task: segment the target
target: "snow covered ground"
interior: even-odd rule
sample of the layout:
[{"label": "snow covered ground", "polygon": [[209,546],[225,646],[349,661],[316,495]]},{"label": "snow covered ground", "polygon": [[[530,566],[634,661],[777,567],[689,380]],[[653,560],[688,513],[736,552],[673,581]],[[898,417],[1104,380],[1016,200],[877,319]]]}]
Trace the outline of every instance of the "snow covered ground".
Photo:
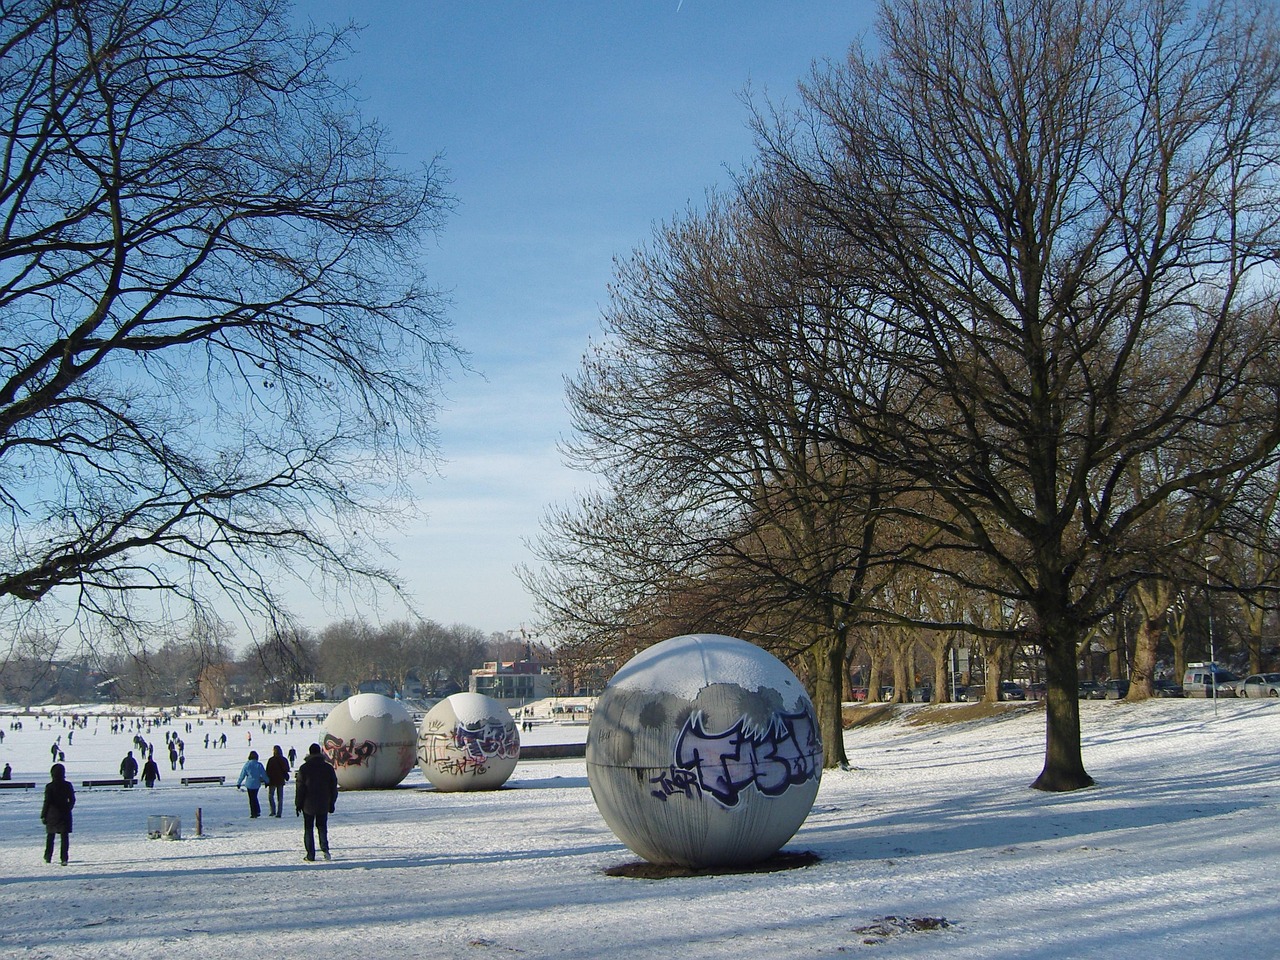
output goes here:
[{"label": "snow covered ground", "polygon": [[[1082,702],[1086,764],[1099,786],[1063,796],[1029,790],[1042,762],[1044,716],[1032,707],[964,723],[913,724],[911,707],[891,722],[856,728],[845,735],[855,770],[826,774],[812,814],[785,850],[815,852],[819,864],[785,872],[642,880],[606,876],[603,870],[637,859],[607,830],[592,801],[582,761],[523,761],[503,791],[467,794],[435,792],[416,769],[398,790],[344,793],[330,822],[333,863],[303,863],[299,819],[249,819],[245,796],[231,786],[247,752],[246,731],[264,757],[275,742],[302,751],[319,735],[319,724],[275,733],[207,721],[186,734],[186,774],[227,774],[227,787],[183,787],[165,760],[157,790],[81,787],[83,779],[114,776],[133,732],[112,735],[107,719],[91,720],[64,751],[78,795],[69,867],[43,864],[39,808],[54,738],[66,729],[27,717],[20,732],[3,716],[0,758],[35,790],[0,790],[0,957],[242,960],[246,957],[375,958],[809,958],[859,954],[877,958],[1199,958],[1280,957],[1280,701],[1220,700],[1160,700],[1137,706],[1116,702]],[[146,839],[150,814],[179,815],[185,835],[180,841]],[[523,736],[525,743],[582,740],[586,728],[549,726]],[[204,749],[202,736],[226,730],[227,750]],[[196,808],[202,811],[204,836],[193,836]],[[163,729],[147,736],[162,757]]]}]

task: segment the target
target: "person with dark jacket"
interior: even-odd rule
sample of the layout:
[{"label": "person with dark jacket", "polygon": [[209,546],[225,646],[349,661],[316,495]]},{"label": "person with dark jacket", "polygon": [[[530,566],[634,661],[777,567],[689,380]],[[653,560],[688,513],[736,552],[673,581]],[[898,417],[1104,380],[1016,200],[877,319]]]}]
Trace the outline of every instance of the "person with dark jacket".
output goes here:
[{"label": "person with dark jacket", "polygon": [[41,819],[46,829],[46,840],[44,856],[45,863],[51,863],[56,835],[60,838],[60,863],[65,866],[68,862],[69,842],[69,835],[72,831],[72,809],[75,804],[75,792],[70,782],[66,780],[65,769],[62,763],[55,763],[50,770],[51,781],[45,788]]},{"label": "person with dark jacket", "polygon": [[126,756],[122,761],[120,767],[120,775],[125,782],[124,787],[131,787],[136,779],[138,772],[138,764],[134,756],[132,751],[128,751]]},{"label": "person with dark jacket", "polygon": [[327,816],[335,811],[338,788],[336,773],[325,757],[319,744],[313,743],[309,749],[309,755],[298,768],[296,778],[295,811],[304,817],[304,861],[314,861],[316,853],[316,834],[318,834],[320,850],[325,860],[330,860],[327,827]]},{"label": "person with dark jacket", "polygon": [[142,769],[142,780],[147,788],[154,788],[155,782],[160,779],[159,769],[157,764],[154,759],[153,755],[149,755],[147,760]]},{"label": "person with dark jacket", "polygon": [[277,818],[281,817],[283,810],[284,783],[289,779],[290,767],[279,745],[273,747],[273,755],[266,761],[265,768],[267,779],[270,814]]}]

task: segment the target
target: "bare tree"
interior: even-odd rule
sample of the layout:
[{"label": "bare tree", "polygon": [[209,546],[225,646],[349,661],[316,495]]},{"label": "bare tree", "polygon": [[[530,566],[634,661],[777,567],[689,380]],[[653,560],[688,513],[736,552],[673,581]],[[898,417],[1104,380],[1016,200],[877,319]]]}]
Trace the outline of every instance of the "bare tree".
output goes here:
[{"label": "bare tree", "polygon": [[606,321],[608,337],[588,354],[568,393],[576,430],[571,461],[604,477],[608,487],[550,519],[540,548],[550,576],[527,578],[557,629],[573,636],[596,630],[625,644],[652,639],[653,627],[670,622],[678,632],[735,632],[797,663],[799,656],[812,663],[812,687],[828,766],[845,763],[841,718],[847,639],[876,583],[873,567],[883,470],[820,440],[829,412],[792,368],[792,342],[801,329],[842,319],[820,295],[830,291],[797,282],[772,259],[771,234],[756,235],[744,206],[711,200],[708,211],[659,230],[651,248],[620,264]]},{"label": "bare tree", "polygon": [[321,631],[318,652],[319,673],[323,681],[331,687],[346,684],[355,692],[360,683],[380,677],[375,645],[372,643],[374,630],[367,624],[353,618],[336,623],[330,624]]},{"label": "bare tree", "polygon": [[483,632],[476,628],[461,624],[453,624],[445,628],[430,621],[426,621],[418,625],[418,633],[423,644],[423,661],[434,690],[453,687],[463,690],[467,688],[470,670],[480,667],[486,656],[486,647]]},{"label": "bare tree", "polygon": [[280,612],[283,581],[396,583],[369,554],[367,532],[430,445],[438,367],[450,359],[436,295],[424,282],[415,251],[449,205],[436,169],[404,171],[391,165],[383,131],[357,114],[352,96],[328,71],[345,44],[344,32],[299,31],[276,0],[53,0],[4,4],[0,27],[0,359],[0,602],[11,619],[35,613],[80,620],[81,632],[146,637],[148,620],[165,623],[216,601],[270,617]]},{"label": "bare tree", "polygon": [[[1161,550],[1144,529],[1164,503],[1177,498],[1202,515],[1192,528],[1206,530],[1232,489],[1272,461],[1280,432],[1274,401],[1280,327],[1269,273],[1279,249],[1280,53],[1272,11],[1221,0],[1191,6],[1176,0],[886,0],[881,6],[879,42],[814,75],[797,117],[763,117],[758,129],[769,177],[839,256],[811,265],[848,298],[847,363],[834,368],[827,343],[817,343],[807,359],[813,384],[830,391],[860,430],[832,429],[829,439],[935,493],[928,504],[938,553],[981,555],[990,573],[972,586],[1026,611],[1024,631],[1045,657],[1048,689],[1045,759],[1036,788],[1069,791],[1092,783],[1081,757],[1076,652],[1088,629]],[[1158,448],[1179,448],[1184,470],[1139,495],[1126,480],[1134,464]]]},{"label": "bare tree", "polygon": [[254,643],[252,653],[268,691],[268,698],[284,702],[295,695],[298,684],[312,680],[317,673],[319,657],[319,641],[309,629],[297,626],[281,627],[271,631],[266,638]]},{"label": "bare tree", "polygon": [[1264,647],[1270,619],[1276,613],[1280,581],[1280,468],[1255,476],[1245,489],[1227,508],[1214,541],[1217,546],[1212,552],[1220,554],[1221,562],[1212,566],[1237,592],[1239,612],[1243,625],[1249,673],[1264,671]]}]

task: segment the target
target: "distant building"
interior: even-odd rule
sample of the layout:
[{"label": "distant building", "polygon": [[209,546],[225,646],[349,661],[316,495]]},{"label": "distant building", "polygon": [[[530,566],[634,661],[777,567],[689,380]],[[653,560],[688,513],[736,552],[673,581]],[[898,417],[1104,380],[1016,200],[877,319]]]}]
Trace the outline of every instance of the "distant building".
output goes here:
[{"label": "distant building", "polygon": [[486,662],[482,668],[471,671],[468,686],[469,692],[483,694],[504,703],[507,707],[517,707],[529,702],[551,696],[558,679],[553,673],[544,672],[542,664],[534,660]]},{"label": "distant building", "polygon": [[304,682],[295,684],[294,699],[301,702],[320,701],[328,699],[329,691],[325,684],[317,682]]}]

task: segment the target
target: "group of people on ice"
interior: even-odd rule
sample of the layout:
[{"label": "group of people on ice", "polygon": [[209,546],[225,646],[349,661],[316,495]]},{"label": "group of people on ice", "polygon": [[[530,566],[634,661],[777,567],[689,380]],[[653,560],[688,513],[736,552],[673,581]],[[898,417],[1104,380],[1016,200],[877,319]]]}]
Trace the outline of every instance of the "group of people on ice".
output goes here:
[{"label": "group of people on ice", "polygon": [[[315,862],[318,849],[324,860],[331,860],[327,827],[328,816],[335,811],[338,789],[336,772],[317,743],[312,743],[305,759],[295,773],[295,815],[304,818],[304,861]],[[50,781],[45,788],[41,819],[46,829],[45,862],[51,863],[56,842],[59,848],[61,864],[66,866],[69,854],[69,836],[72,831],[72,811],[76,801],[75,791],[66,777],[65,766],[59,762],[50,768]],[[258,793],[263,785],[267,785],[270,815],[279,818],[284,810],[284,785],[290,779],[291,765],[278,744],[265,765],[260,762],[257,751],[251,750],[237,780],[236,787],[248,793],[251,820],[262,815]],[[130,750],[121,763],[120,773],[125,785],[130,786],[139,777],[137,760]],[[150,788],[160,778],[153,756],[149,754],[142,770],[142,780]]]}]

